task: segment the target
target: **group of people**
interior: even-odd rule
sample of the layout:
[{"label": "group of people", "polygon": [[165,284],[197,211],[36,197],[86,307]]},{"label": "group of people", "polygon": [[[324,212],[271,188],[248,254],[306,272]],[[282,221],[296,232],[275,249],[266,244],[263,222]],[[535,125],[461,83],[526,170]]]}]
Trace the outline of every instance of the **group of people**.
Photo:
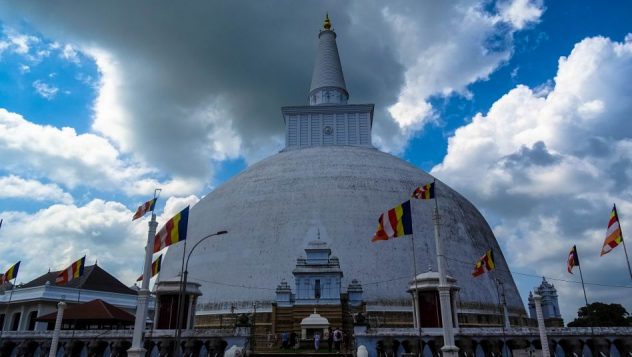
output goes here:
[{"label": "group of people", "polygon": [[[341,350],[341,346],[343,338],[343,334],[340,328],[335,328],[334,330],[330,330],[327,337],[328,350],[332,353],[334,349],[339,354]],[[286,331],[281,334],[281,348],[283,349],[298,348],[298,337],[296,333],[292,331],[291,333]],[[314,351],[317,352],[320,346],[321,336],[319,332],[315,332],[313,336],[314,346]]]},{"label": "group of people", "polygon": [[298,340],[298,336],[293,330],[290,334],[286,331],[281,334],[281,348],[284,349],[297,348]]},{"label": "group of people", "polygon": [[[327,339],[328,348],[329,352],[333,352],[332,347],[336,350],[336,352],[340,353],[342,340],[343,338],[343,334],[339,327],[334,330],[330,330]],[[321,337],[319,333],[315,332],[313,337],[314,343],[314,351],[317,352],[319,348]]]}]

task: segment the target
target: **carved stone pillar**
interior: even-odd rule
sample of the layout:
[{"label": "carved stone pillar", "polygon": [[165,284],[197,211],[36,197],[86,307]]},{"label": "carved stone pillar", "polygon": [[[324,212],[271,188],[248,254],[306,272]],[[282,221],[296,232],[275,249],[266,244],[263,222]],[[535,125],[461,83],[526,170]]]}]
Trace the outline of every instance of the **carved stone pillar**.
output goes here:
[{"label": "carved stone pillar", "polygon": [[459,337],[455,342],[456,346],[459,347],[459,353],[460,355],[464,355],[473,356],[475,353],[475,341],[468,337]]},{"label": "carved stone pillar", "polygon": [[561,340],[558,342],[564,351],[566,355],[575,355],[580,356],[582,355],[582,351],[583,345],[582,341],[577,338],[571,338],[565,338]]},{"label": "carved stone pillar", "polygon": [[605,338],[595,337],[597,338],[592,338],[587,341],[587,344],[591,351],[594,356],[610,356],[610,342]]}]

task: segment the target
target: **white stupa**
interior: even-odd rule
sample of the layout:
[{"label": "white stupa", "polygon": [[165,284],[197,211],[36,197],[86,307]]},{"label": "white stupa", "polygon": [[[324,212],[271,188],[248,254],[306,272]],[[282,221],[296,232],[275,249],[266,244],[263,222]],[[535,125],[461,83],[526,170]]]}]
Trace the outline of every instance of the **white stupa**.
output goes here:
[{"label": "white stupa", "polygon": [[[414,275],[411,250],[411,239],[415,240],[417,266],[420,272],[429,265],[436,267],[432,214],[434,201],[412,201],[414,235],[375,243],[371,242],[380,214],[408,199],[416,187],[433,181],[434,177],[407,162],[372,147],[373,104],[346,104],[349,98],[336,43],[336,35],[327,19],[319,35],[319,45],[308,99],[310,106],[282,107],[286,130],[286,146],[282,151],[251,166],[210,193],[190,210],[187,244],[190,248],[203,236],[224,229],[230,233],[206,241],[192,254],[188,268],[190,281],[201,283],[199,302],[228,306],[258,302],[259,307],[275,300],[275,287],[283,280],[292,281],[292,270],[308,243],[315,239],[317,231],[338,258],[344,275],[341,286],[346,288],[355,278],[362,284],[364,300],[372,311],[411,308],[409,283]],[[503,283],[511,317],[526,316],[523,304],[494,234],[480,212],[465,198],[437,179],[436,188],[448,274],[457,280],[460,313],[498,312],[498,288],[488,273],[476,279],[471,274],[474,262],[488,249],[493,248],[497,267],[493,277]],[[163,261],[160,279],[168,279],[180,275],[183,243],[170,248]]]}]

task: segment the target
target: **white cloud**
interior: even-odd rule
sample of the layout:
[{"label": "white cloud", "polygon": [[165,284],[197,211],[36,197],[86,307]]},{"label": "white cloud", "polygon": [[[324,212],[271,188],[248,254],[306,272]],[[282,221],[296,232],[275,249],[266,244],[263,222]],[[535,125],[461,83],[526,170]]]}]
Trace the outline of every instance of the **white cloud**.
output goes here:
[{"label": "white cloud", "polygon": [[132,222],[131,218],[133,213],[120,203],[94,200],[81,207],[70,204],[56,204],[31,214],[20,212],[3,212],[4,223],[2,229],[2,238],[0,246],[4,254],[0,260],[2,266],[8,266],[18,260],[22,260],[20,275],[18,281],[25,282],[45,273],[48,266],[53,270],[60,270],[83,255],[87,255],[87,264],[93,264],[98,258],[99,264],[130,283],[135,273],[136,277],[142,266],[143,249],[146,238],[146,228]]},{"label": "white cloud", "polygon": [[[148,214],[144,219],[132,221],[133,211],[118,202],[95,199],[82,206],[70,204],[55,204],[31,214],[13,211],[1,212],[4,221],[0,237],[0,249],[3,253],[0,259],[0,266],[5,267],[22,260],[18,282],[26,282],[46,272],[48,266],[53,270],[60,270],[83,255],[87,256],[86,264],[92,265],[95,261],[126,284],[132,285],[142,270],[147,231]],[[194,196],[172,197],[166,200],[164,211],[157,217],[159,228],[176,213],[188,205],[194,205],[200,199]]]},{"label": "white cloud", "polygon": [[[433,9],[431,16],[441,18],[445,21],[420,20],[417,13],[405,7],[387,6],[383,12],[387,24],[398,40],[396,44],[399,59],[405,65],[404,82],[395,103],[388,107],[388,112],[399,127],[398,139],[385,138],[378,132],[377,144],[386,150],[398,152],[404,149],[408,141],[423,125],[436,119],[433,108],[427,100],[433,95],[442,95],[447,96],[455,93],[468,97],[472,95],[467,91],[467,86],[479,80],[484,80],[503,63],[509,59],[512,53],[512,36],[515,31],[521,29],[524,25],[538,20],[541,13],[541,6],[532,2],[518,0],[506,3],[508,9],[502,10],[500,15],[486,12],[479,3],[466,1],[456,4],[451,3],[442,10]],[[503,15],[502,11],[510,12],[513,16]],[[511,26],[500,26],[507,22]]]},{"label": "white cloud", "polygon": [[0,55],[6,50],[9,48],[10,44],[8,42],[4,41],[0,41]]},{"label": "white cloud", "polygon": [[[442,163],[433,168],[432,173],[469,197],[496,222],[494,230],[502,244],[512,266],[517,270],[531,270],[543,275],[569,279],[564,267],[569,248],[576,243],[580,251],[586,281],[616,284],[624,280],[626,265],[622,253],[615,251],[606,258],[598,257],[604,237],[607,220],[612,203],[616,202],[622,212],[632,212],[632,127],[628,119],[632,116],[632,104],[627,97],[632,90],[632,37],[628,36],[624,42],[614,42],[603,37],[588,38],[576,44],[570,55],[560,59],[554,85],[547,85],[548,89],[535,91],[525,86],[519,85],[494,103],[486,114],[477,114],[469,124],[456,130],[454,136],[449,139],[448,152]],[[581,297],[575,294],[577,286],[558,283],[564,313],[567,320],[576,314],[576,308],[582,304]],[[632,308],[617,289],[598,290],[592,286],[593,299],[627,304],[628,311]],[[623,226],[632,226],[632,216],[624,216]]]},{"label": "white cloud", "polygon": [[499,2],[498,9],[499,7],[500,16],[506,21],[512,24],[513,27],[517,29],[522,29],[527,25],[531,23],[538,22],[544,10],[543,9],[542,1],[538,0],[516,0],[510,1]]},{"label": "white cloud", "polygon": [[73,199],[71,195],[65,192],[56,184],[44,184],[35,180],[29,180],[18,177],[19,176],[9,175],[11,176],[0,177],[0,187],[3,187],[0,191],[0,199],[17,198],[41,201],[48,200],[66,203],[72,203]]},{"label": "white cloud", "polygon": [[8,40],[14,52],[21,55],[28,55],[31,45],[39,42],[38,37],[18,33],[10,28],[4,28],[4,33]]},{"label": "white cloud", "polygon": [[122,156],[116,148],[106,139],[94,134],[77,134],[74,129],[66,127],[60,129],[50,126],[39,125],[28,121],[19,115],[0,108],[0,159],[3,163],[3,168],[11,172],[35,172],[42,177],[70,188],[81,186],[112,192],[123,192],[129,195],[145,195],[160,186],[166,195],[190,194],[198,191],[204,186],[204,181],[188,178],[175,177],[170,180],[159,180],[155,178],[156,170]]},{"label": "white cloud", "polygon": [[[30,72],[30,68],[29,66],[24,64],[20,64],[19,66],[19,70],[21,74],[24,74]],[[0,51],[1,53],[1,49]]]},{"label": "white cloud", "polygon": [[79,64],[80,62],[77,51],[75,49],[72,45],[68,44],[66,44],[63,48],[62,52],[61,53],[61,57],[75,64]]},{"label": "white cloud", "polygon": [[52,100],[55,97],[59,90],[59,88],[55,87],[41,81],[41,80],[37,80],[33,82],[33,86],[35,90],[39,95],[48,100]]}]

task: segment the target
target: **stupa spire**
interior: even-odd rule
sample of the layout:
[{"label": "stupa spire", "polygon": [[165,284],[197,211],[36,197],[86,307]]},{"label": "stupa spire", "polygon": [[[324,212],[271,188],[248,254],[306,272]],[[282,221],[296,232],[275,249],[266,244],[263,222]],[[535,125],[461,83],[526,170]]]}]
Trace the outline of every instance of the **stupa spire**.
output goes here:
[{"label": "stupa spire", "polygon": [[310,105],[337,105],[346,104],[349,96],[347,91],[336,42],[336,34],[332,28],[332,25],[327,13],[323,23],[323,28],[318,35],[319,39],[319,44],[309,93]]}]

